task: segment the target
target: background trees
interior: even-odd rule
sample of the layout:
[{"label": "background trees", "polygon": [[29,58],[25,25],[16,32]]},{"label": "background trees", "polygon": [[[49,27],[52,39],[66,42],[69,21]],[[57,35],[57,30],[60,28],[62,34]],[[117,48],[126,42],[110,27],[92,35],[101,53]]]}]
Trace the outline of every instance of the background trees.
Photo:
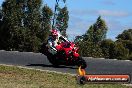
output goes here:
[{"label": "background trees", "polygon": [[[2,39],[1,43],[2,47],[1,48],[5,49],[5,48],[10,50],[11,49],[18,48],[18,44],[16,44],[19,39],[18,39],[17,35],[19,30],[20,20],[19,21],[20,16],[20,12],[21,12],[19,7],[16,3],[16,1],[12,0],[5,0],[7,1],[3,2],[2,7],[3,21],[2,19],[3,23],[1,26],[2,27],[1,30],[1,34],[2,32],[1,37],[1,41]],[[19,28],[18,29],[18,30],[15,29]],[[14,40],[15,38],[16,40],[16,41]],[[9,37],[6,37],[7,36]]]},{"label": "background trees", "polygon": [[[48,36],[51,29],[53,15],[53,11],[46,5],[45,4],[42,8],[42,0],[5,0],[2,5],[2,9],[0,11],[0,49],[11,50],[26,51],[30,51],[37,52],[41,44],[42,43],[47,41]],[[56,27],[65,37],[66,35],[66,30],[68,26],[68,21],[69,17],[67,7],[65,6],[64,8],[60,8],[58,11],[57,17],[57,18],[53,20],[56,20]],[[62,1],[65,3],[66,0]]]},{"label": "background trees", "polygon": [[115,45],[114,41],[113,41],[110,39],[106,39],[102,41],[101,42],[100,47],[102,51],[103,55],[103,57],[104,57],[108,59],[116,58],[115,57],[114,51]]},{"label": "background trees", "polygon": [[59,9],[59,12],[57,16],[56,23],[56,27],[60,32],[63,36],[67,36],[66,31],[66,30],[68,27],[68,23],[69,17],[67,7],[66,6],[64,7]]},{"label": "background trees", "polygon": [[[100,15],[97,19],[97,20],[93,25],[92,24],[83,36],[82,34],[82,40],[83,41],[79,42],[79,46],[83,49],[80,50],[81,55],[84,56],[100,57],[102,57],[103,56],[102,51],[100,47],[100,44],[102,40],[106,39],[106,34],[108,29],[105,22],[101,17]],[[82,52],[84,53],[81,53]]]},{"label": "background trees", "polygon": [[9,34],[10,34],[8,26],[9,25],[3,14],[2,8],[0,11],[0,49],[7,49],[8,46],[9,48],[9,38],[10,38]]},{"label": "background trees", "polygon": [[100,17],[102,16],[99,16],[94,24],[90,26],[86,33],[84,35],[84,40],[87,41],[87,40],[92,42],[96,44],[105,39],[106,39],[106,34],[108,29],[106,24],[105,21]]},{"label": "background trees", "polygon": [[40,37],[42,40],[42,42],[46,42],[48,38],[49,33],[51,28],[51,19],[53,15],[53,11],[46,5],[42,8],[42,13],[41,22],[42,20],[41,25],[41,31],[39,33]]},{"label": "background trees", "polygon": [[[46,5],[42,6],[42,1],[40,0],[5,0],[2,5],[2,7],[0,10],[0,49],[8,50],[29,51],[38,52],[39,46],[40,48],[41,43],[46,42],[53,23],[52,20],[55,20],[55,24],[53,26],[59,30],[62,35],[67,37],[66,30],[68,27],[69,13],[67,8],[66,5],[62,8],[61,9],[57,3],[56,6],[57,13],[53,13],[53,11]],[[132,29],[125,30],[120,34],[116,37],[118,39],[115,41],[106,38],[106,33],[107,35],[108,28],[104,20],[99,16],[94,24],[89,27],[85,34],[84,34],[80,36],[76,36],[75,41],[79,45],[80,49],[79,53],[83,56],[96,57],[103,57],[111,59],[116,59],[114,58],[121,59],[131,59],[132,61]],[[51,19],[54,18],[53,15],[56,16],[55,19]],[[56,0],[57,2],[59,4],[58,0]],[[62,1],[65,3],[65,0]]]},{"label": "background trees", "polygon": [[125,59],[123,58],[127,59],[131,59],[132,61],[132,29],[127,29],[129,30],[124,30],[122,33],[117,36],[116,44],[117,43],[118,44],[122,44],[123,49],[124,47],[124,51],[125,52],[121,51],[122,52],[122,56],[120,55],[117,56],[121,58],[121,59]]},{"label": "background trees", "polygon": [[[42,1],[40,0],[5,0],[2,5],[2,11],[3,19],[0,28],[1,37],[0,38],[1,46],[0,48],[3,49],[10,50],[27,51],[31,51],[35,52],[38,51],[39,47],[41,43],[42,42],[43,42],[46,37],[47,36],[44,36],[47,31],[51,25],[50,17],[52,16],[52,12],[51,9],[45,6],[43,8],[41,13],[41,7]],[[42,31],[45,30],[47,30],[46,31]],[[47,11],[49,10],[50,12]],[[48,27],[47,25],[48,23]],[[47,16],[48,15],[50,16]]]},{"label": "background trees", "polygon": [[100,15],[97,19],[97,21],[92,25],[91,25],[84,35],[80,36],[78,36],[76,37],[74,42],[77,42],[80,48],[80,49],[79,53],[83,56],[94,57],[102,57],[110,59],[121,59],[119,60],[130,59],[131,61],[132,57],[132,29],[124,30],[123,33],[122,33],[117,36],[117,40],[115,41],[114,41],[110,39],[106,39],[106,34],[108,29],[106,24],[104,20],[103,20]]}]

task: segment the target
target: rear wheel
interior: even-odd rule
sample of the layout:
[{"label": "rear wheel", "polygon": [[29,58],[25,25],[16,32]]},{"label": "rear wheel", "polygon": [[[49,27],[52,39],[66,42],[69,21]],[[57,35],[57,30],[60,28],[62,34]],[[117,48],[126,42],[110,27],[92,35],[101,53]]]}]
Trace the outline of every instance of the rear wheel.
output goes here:
[{"label": "rear wheel", "polygon": [[77,65],[80,67],[81,65],[81,69],[85,69],[87,66],[86,61],[81,57],[79,57]]}]

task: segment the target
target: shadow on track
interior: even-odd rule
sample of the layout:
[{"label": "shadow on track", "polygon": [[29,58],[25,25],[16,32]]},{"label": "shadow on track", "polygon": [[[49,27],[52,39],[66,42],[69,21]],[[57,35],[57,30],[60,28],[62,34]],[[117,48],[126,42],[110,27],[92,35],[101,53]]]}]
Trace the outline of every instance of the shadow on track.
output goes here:
[{"label": "shadow on track", "polygon": [[59,68],[67,68],[74,69],[78,69],[78,67],[72,66],[59,65],[59,66],[50,65],[42,64],[30,64],[25,66],[35,66],[46,67]]}]

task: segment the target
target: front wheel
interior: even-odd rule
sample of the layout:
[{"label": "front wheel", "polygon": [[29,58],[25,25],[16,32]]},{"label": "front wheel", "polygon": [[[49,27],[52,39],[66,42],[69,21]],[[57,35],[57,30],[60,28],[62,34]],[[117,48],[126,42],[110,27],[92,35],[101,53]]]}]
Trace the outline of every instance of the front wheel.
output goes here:
[{"label": "front wheel", "polygon": [[79,68],[81,65],[81,69],[85,69],[87,66],[86,61],[81,57],[78,58],[78,63],[77,64]]},{"label": "front wheel", "polygon": [[58,61],[57,61],[55,56],[51,54],[47,56],[47,57],[49,61],[54,67],[58,67],[59,65]]}]

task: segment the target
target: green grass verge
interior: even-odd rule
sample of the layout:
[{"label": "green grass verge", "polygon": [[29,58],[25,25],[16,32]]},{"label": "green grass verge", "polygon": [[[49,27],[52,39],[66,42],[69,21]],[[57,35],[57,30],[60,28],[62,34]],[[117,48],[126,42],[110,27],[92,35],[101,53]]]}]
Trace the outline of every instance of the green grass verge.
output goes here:
[{"label": "green grass verge", "polygon": [[77,82],[75,76],[73,76],[66,74],[59,74],[51,72],[41,71],[31,69],[27,69],[15,67],[9,66],[4,66],[0,65],[0,88],[131,88],[120,84],[89,84],[81,85],[77,84]]}]

